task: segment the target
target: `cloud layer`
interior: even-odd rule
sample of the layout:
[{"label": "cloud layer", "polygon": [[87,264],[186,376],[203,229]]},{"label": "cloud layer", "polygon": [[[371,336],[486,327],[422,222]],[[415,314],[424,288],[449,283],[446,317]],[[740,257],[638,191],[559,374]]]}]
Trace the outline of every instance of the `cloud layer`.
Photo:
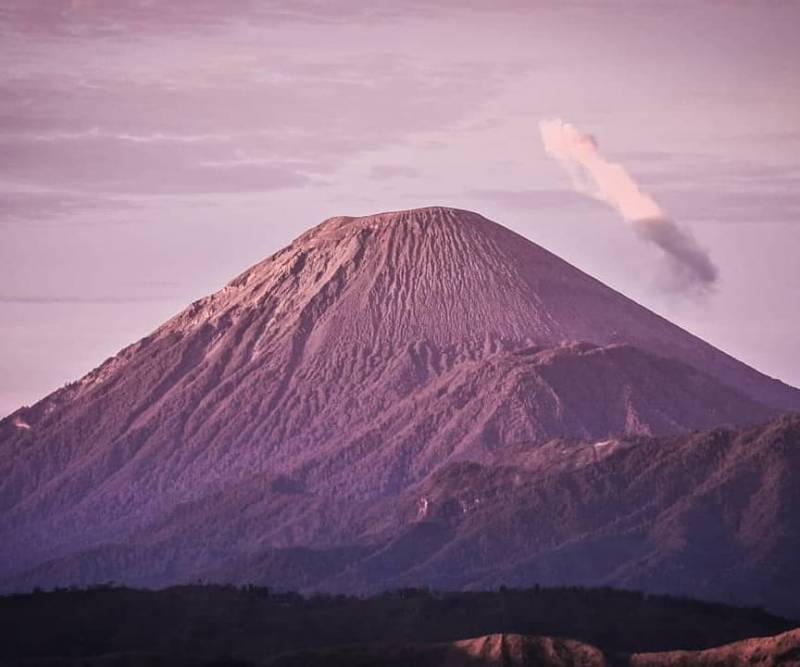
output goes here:
[{"label": "cloud layer", "polygon": [[670,258],[672,267],[682,288],[705,290],[715,284],[719,272],[707,252],[700,247],[689,231],[682,228],[669,218],[652,197],[641,190],[636,182],[623,166],[609,161],[599,152],[597,143],[591,135],[582,133],[571,124],[559,119],[549,119],[540,121],[539,127],[545,150],[550,156],[557,160],[570,177],[576,191],[604,202],[619,212],[624,219],[629,222],[640,237],[656,245]]}]

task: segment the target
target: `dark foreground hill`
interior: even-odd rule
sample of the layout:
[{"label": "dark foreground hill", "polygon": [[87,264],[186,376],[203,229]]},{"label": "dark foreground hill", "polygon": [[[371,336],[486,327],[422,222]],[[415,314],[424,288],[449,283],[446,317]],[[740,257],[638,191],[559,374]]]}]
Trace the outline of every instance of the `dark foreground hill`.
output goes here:
[{"label": "dark foreground hill", "polygon": [[[601,664],[597,657],[617,661],[631,654],[682,650],[701,650],[752,637],[774,635],[792,629],[793,623],[758,610],[608,589],[547,588],[466,593],[435,593],[412,588],[365,599],[321,595],[305,598],[293,593],[277,593],[254,587],[189,586],[153,591],[112,588],[19,595],[0,598],[0,660],[17,661],[60,657],[64,661],[33,664],[72,664],[113,665],[200,664],[215,660],[282,665],[412,664],[427,665]],[[580,654],[596,662],[501,662],[497,658],[514,651],[524,656],[532,652]],[[439,662],[438,658],[465,654],[484,661]],[[467,637],[495,636],[454,645]],[[682,664],[674,662],[639,662],[643,664]],[[415,660],[403,664],[397,656]],[[566,642],[545,637],[570,638]]]}]

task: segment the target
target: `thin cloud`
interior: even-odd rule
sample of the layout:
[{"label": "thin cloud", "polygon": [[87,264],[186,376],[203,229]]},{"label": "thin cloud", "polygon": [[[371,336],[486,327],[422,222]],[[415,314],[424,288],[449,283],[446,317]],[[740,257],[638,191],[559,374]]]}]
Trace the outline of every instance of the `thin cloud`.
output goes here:
[{"label": "thin cloud", "polygon": [[272,26],[289,23],[322,24],[384,22],[437,13],[442,9],[426,0],[414,0],[398,3],[393,0],[379,0],[367,3],[356,0],[344,0],[334,3],[325,3],[314,0],[228,0],[224,3],[215,0],[7,0],[0,12],[0,24],[7,30],[17,30],[40,35],[96,37],[137,34],[142,36],[189,32],[210,32],[246,21],[249,25]]},{"label": "thin cloud", "polygon": [[370,171],[370,177],[375,180],[390,180],[398,178],[417,178],[421,176],[421,172],[417,169],[413,167],[405,165],[374,165]]},{"label": "thin cloud", "polygon": [[20,140],[40,141],[45,142],[78,141],[97,139],[104,139],[114,141],[138,143],[172,143],[183,144],[226,143],[232,140],[232,134],[214,134],[210,133],[191,135],[171,134],[159,132],[147,134],[135,134],[127,132],[104,132],[95,127],[84,131],[32,133],[18,133],[4,137]]},{"label": "thin cloud", "polygon": [[[195,69],[203,76],[188,77],[177,88],[164,82],[173,74],[158,69],[158,77],[150,78],[138,68],[123,81],[118,68],[132,66],[128,61],[101,63],[96,70],[102,87],[79,86],[73,73],[43,70],[37,74],[0,76],[0,97],[4,102],[0,123],[0,149],[7,158],[0,165],[0,179],[49,187],[111,193],[150,194],[272,191],[316,184],[313,174],[328,173],[355,156],[402,142],[409,137],[458,125],[480,101],[505,84],[511,75],[503,65],[467,66],[451,64],[422,67],[412,59],[394,55],[378,56],[368,62],[351,56],[332,62],[285,61],[271,64],[264,53],[256,50],[255,65],[231,71]],[[372,178],[412,177],[411,168],[396,169],[402,165],[377,165]],[[263,72],[280,72],[281,78],[264,77]],[[480,86],[465,85],[478,76]],[[449,105],[435,103],[448,98]]]},{"label": "thin cloud", "polygon": [[116,198],[58,191],[36,190],[20,190],[0,188],[0,223],[18,221],[46,220],[65,217],[87,210],[126,210],[137,207],[132,201]]},{"label": "thin cloud", "polygon": [[583,205],[586,200],[572,191],[551,189],[527,189],[521,190],[499,189],[473,189],[465,192],[465,196],[478,198],[496,202],[514,208],[557,208],[568,206]]},{"label": "thin cloud", "polygon": [[49,305],[56,304],[107,304],[112,305],[117,304],[140,303],[167,301],[173,301],[177,298],[173,296],[114,295],[85,296],[79,295],[26,295],[0,294],[0,303],[5,304]]}]

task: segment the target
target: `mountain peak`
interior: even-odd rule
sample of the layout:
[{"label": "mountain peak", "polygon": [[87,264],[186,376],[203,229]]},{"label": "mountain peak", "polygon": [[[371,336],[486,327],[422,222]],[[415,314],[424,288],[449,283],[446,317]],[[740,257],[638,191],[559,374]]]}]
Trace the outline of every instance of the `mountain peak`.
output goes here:
[{"label": "mountain peak", "polygon": [[387,224],[415,223],[420,224],[434,224],[438,222],[449,222],[479,219],[491,224],[488,220],[473,211],[438,205],[433,205],[424,207],[379,212],[362,216],[335,216],[326,220],[318,226],[356,224],[366,226],[375,226]]},{"label": "mountain peak", "polygon": [[[216,294],[197,301],[146,338],[130,346],[81,380],[0,422],[0,561],[7,571],[103,543],[132,539],[137,530],[195,505],[232,491],[234,500],[282,489],[281,498],[267,508],[284,527],[296,510],[292,494],[319,501],[319,511],[399,495],[454,460],[482,460],[509,447],[536,448],[555,436],[601,441],[617,434],[659,434],[765,419],[782,407],[800,407],[798,392],[758,373],[630,300],[523,237],[475,213],[441,206],[365,216],[332,218],[303,234],[286,248],[244,272]],[[253,532],[265,544],[346,539],[344,535],[328,535],[324,526],[298,522],[289,534],[269,536],[260,513]]]},{"label": "mountain peak", "polygon": [[329,218],[300,236],[292,245],[298,246],[316,241],[337,241],[349,234],[365,232],[380,234],[389,232],[400,233],[410,241],[414,235],[441,232],[454,231],[461,227],[463,232],[469,229],[476,233],[487,235],[501,233],[514,234],[508,230],[476,213],[468,210],[442,206],[431,206],[411,209],[381,212],[362,216],[337,216]]}]

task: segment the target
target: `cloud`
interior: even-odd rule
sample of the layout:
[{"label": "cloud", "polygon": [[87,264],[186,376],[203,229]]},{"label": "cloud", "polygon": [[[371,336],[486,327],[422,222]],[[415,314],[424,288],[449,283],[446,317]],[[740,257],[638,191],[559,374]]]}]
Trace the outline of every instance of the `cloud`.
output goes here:
[{"label": "cloud", "polygon": [[522,190],[500,189],[473,189],[465,192],[466,196],[493,201],[514,208],[558,208],[583,204],[585,199],[569,191],[553,189],[526,189]]},{"label": "cloud", "polygon": [[0,149],[7,157],[7,161],[0,170],[0,174],[11,182],[51,184],[59,188],[106,194],[178,194],[269,191],[307,186],[314,180],[302,171],[302,166],[294,162],[239,162],[220,159],[229,153],[215,145],[198,142],[187,142],[165,146],[158,142],[119,141],[112,137],[88,134],[80,139],[71,138],[40,141],[22,137],[0,136]]},{"label": "cloud", "polygon": [[35,34],[93,36],[124,35],[157,35],[167,33],[209,31],[242,22],[258,26],[269,26],[297,23],[326,25],[357,22],[370,24],[441,12],[441,8],[427,0],[415,0],[399,3],[389,0],[379,0],[368,3],[357,0],[342,0],[333,4],[314,0],[210,0],[4,0],[4,7],[0,8],[0,27],[11,28]]},{"label": "cloud", "polygon": [[796,224],[800,223],[800,183],[786,178],[786,184],[756,185],[744,185],[714,188],[709,191],[698,191],[686,188],[678,189],[666,189],[661,192],[663,198],[677,214],[691,215],[693,219],[729,223],[751,223],[755,224],[776,223],[785,223]]},{"label": "cloud", "polygon": [[183,144],[228,143],[232,137],[226,134],[199,134],[195,135],[177,134],[167,134],[160,132],[148,134],[134,134],[127,132],[101,132],[99,128],[95,127],[88,130],[78,131],[63,131],[16,134],[17,138],[33,141],[53,142],[64,141],[79,141],[89,139],[99,138],[123,142],[142,143],[160,143],[167,144],[172,143]]},{"label": "cloud", "polygon": [[117,198],[101,197],[94,195],[83,195],[69,192],[41,190],[19,190],[0,186],[0,223],[20,220],[24,221],[58,219],[88,210],[126,210],[136,207],[133,202]]},{"label": "cloud", "polygon": [[[458,125],[478,104],[507,83],[510,73],[502,65],[469,66],[452,62],[424,66],[402,55],[379,54],[367,61],[350,53],[327,61],[290,53],[274,55],[247,41],[253,64],[228,71],[214,67],[240,50],[231,46],[215,58],[200,53],[201,62],[170,61],[162,70],[148,60],[146,67],[129,54],[109,55],[91,71],[91,86],[76,73],[41,63],[41,70],[0,73],[0,151],[7,158],[0,163],[0,180],[57,189],[105,193],[151,194],[267,191],[315,184],[316,174],[333,172],[356,155],[404,142],[409,137]],[[371,176],[377,179],[401,176],[396,165],[377,165]],[[89,47],[84,40],[75,40],[78,57]],[[231,41],[252,39],[233,31]],[[403,167],[403,176],[412,177],[411,167]],[[465,85],[477,76],[481,85]],[[192,55],[200,47],[192,42]]]},{"label": "cloud", "polygon": [[405,165],[374,165],[370,171],[370,177],[375,180],[391,180],[397,178],[418,178],[421,174],[416,168]]},{"label": "cloud", "polygon": [[541,120],[539,127],[545,151],[558,162],[570,177],[574,188],[577,192],[604,202],[616,210],[633,228],[640,237],[658,246],[667,256],[681,288],[705,290],[713,286],[718,277],[718,271],[707,252],[700,247],[689,231],[682,228],[669,218],[653,198],[641,190],[635,180],[621,165],[610,162],[603,157],[594,138],[577,130],[574,126],[560,119]]},{"label": "cloud", "polygon": [[52,295],[0,294],[0,304],[50,305],[55,304],[113,304],[146,303],[161,301],[174,301],[176,297],[170,296],[118,295],[109,295],[89,296],[65,294],[61,295]]}]

